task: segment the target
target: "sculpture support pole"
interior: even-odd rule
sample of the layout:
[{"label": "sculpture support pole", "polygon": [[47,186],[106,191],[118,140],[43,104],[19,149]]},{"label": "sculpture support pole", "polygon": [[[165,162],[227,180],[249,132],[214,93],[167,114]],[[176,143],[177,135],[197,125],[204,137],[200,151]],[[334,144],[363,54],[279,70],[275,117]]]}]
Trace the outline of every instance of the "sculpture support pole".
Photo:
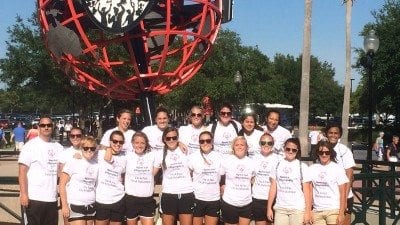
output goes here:
[{"label": "sculpture support pole", "polygon": [[153,121],[155,110],[155,97],[154,93],[149,92],[145,92],[140,95],[141,104],[143,112],[144,119],[145,125],[153,125]]}]

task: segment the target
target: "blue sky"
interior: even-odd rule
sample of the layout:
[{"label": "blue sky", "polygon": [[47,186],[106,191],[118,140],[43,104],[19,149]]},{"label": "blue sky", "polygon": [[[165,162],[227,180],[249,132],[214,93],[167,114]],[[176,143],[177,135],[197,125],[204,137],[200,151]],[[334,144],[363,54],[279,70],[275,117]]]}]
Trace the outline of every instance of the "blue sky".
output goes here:
[{"label": "blue sky", "polygon": [[[234,11],[234,19],[229,23],[223,24],[222,28],[228,28],[238,33],[244,45],[251,46],[257,45],[262,52],[271,58],[277,53],[288,54],[297,56],[301,53],[302,47],[303,24],[304,14],[304,0],[235,0]],[[313,55],[319,58],[320,61],[326,61],[332,64],[335,69],[336,73],[335,79],[341,84],[343,83],[345,67],[345,6],[341,4],[342,0],[314,0],[312,7],[312,26],[311,49]],[[8,40],[7,27],[12,26],[15,22],[16,15],[26,18],[30,17],[35,9],[36,0],[8,0],[3,2],[2,7],[0,9],[0,57],[5,57],[5,41]],[[356,0],[353,6],[352,17],[352,48],[362,47],[363,38],[359,34],[365,24],[374,20],[370,12],[381,8],[385,0]],[[360,77],[354,70],[352,76],[355,80],[354,87],[359,81]],[[353,63],[355,55],[353,54]]]}]

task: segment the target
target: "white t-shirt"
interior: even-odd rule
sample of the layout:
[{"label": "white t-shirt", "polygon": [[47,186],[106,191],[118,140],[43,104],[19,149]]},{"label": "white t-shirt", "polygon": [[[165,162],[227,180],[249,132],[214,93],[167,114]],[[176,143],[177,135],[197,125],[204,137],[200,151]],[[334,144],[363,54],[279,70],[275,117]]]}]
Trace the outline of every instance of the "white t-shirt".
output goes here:
[{"label": "white t-shirt", "polygon": [[244,132],[244,138],[245,136],[248,146],[248,153],[250,158],[252,158],[256,155],[259,155],[261,150],[261,147],[259,143],[260,139],[260,137],[265,133],[263,132],[255,129],[250,135],[246,135]]},{"label": "white t-shirt", "polygon": [[272,170],[270,177],[276,181],[277,187],[277,193],[275,207],[277,208],[290,209],[301,210],[301,211],[305,209],[305,201],[304,194],[302,188],[302,184],[311,181],[307,177],[308,171],[308,167],[305,163],[301,163],[300,161],[296,159],[290,162],[284,159],[278,163],[278,164],[275,170]]},{"label": "white t-shirt", "polygon": [[[217,123],[214,135],[214,150],[224,155],[228,154],[232,154],[231,143],[234,138],[237,137],[237,133],[233,125],[230,123],[226,126],[222,125],[219,121]],[[212,132],[212,125],[214,124],[210,124],[207,129],[211,132]],[[238,126],[238,131],[242,128]]]},{"label": "white t-shirt", "polygon": [[72,127],[72,124],[68,123],[66,124],[65,124],[64,128],[66,132],[67,132],[71,131]]},{"label": "white t-shirt", "polygon": [[274,131],[269,131],[267,127],[268,126],[263,126],[264,131],[268,133],[273,137],[274,141],[274,148],[277,154],[281,156],[283,159],[283,152],[284,144],[286,140],[292,137],[290,131],[283,127],[279,125],[278,126]]},{"label": "white t-shirt", "polygon": [[[128,131],[123,132],[124,138],[125,141],[123,146],[122,147],[122,151],[133,151],[133,148],[131,143],[132,139],[132,137],[135,133],[135,131],[130,129],[126,130]],[[117,127],[114,128],[110,129],[105,132],[101,140],[100,144],[106,147],[109,147],[110,145],[110,137],[112,132],[120,129]]]},{"label": "white t-shirt", "polygon": [[96,189],[96,202],[104,204],[112,204],[117,202],[123,198],[125,194],[123,182],[122,178],[122,174],[125,173],[126,159],[126,152],[120,152],[120,154],[112,156],[111,162],[104,161],[104,158],[106,150],[98,150],[98,161],[99,167],[98,182]]},{"label": "white t-shirt", "polygon": [[222,174],[225,174],[225,185],[224,192],[222,198],[225,202],[231,205],[238,207],[244,206],[250,204],[252,200],[251,187],[251,180],[255,173],[255,167],[253,161],[249,157],[245,156],[244,158],[240,159],[234,155],[226,155],[222,163]]},{"label": "white t-shirt", "polygon": [[332,210],[340,208],[340,200],[339,185],[341,185],[349,182],[344,170],[341,166],[334,162],[331,162],[327,165],[322,165],[318,163],[311,165],[309,169],[309,176],[311,181],[313,185],[313,204],[314,210],[320,211],[325,210]]},{"label": "white t-shirt", "polygon": [[310,130],[309,136],[310,140],[310,144],[312,145],[316,145],[318,142],[318,137],[320,132],[315,130],[311,131]]},{"label": "white t-shirt", "polygon": [[98,165],[96,160],[87,160],[83,158],[79,159],[73,159],[66,162],[64,167],[62,171],[70,176],[70,180],[67,184],[66,188],[67,194],[67,201],[69,204],[80,205],[87,205],[92,204],[96,201],[95,189],[97,180],[98,172]]},{"label": "white t-shirt", "polygon": [[151,151],[162,151],[164,147],[164,142],[163,144],[162,137],[163,131],[158,128],[157,125],[151,125],[153,126],[148,126],[143,128],[142,131],[143,132],[146,134],[149,140],[149,143],[151,147]]},{"label": "white t-shirt", "polygon": [[138,155],[133,151],[127,153],[126,158],[126,162],[125,187],[125,192],[129,195],[140,197],[152,197],[154,190],[154,177],[153,172],[155,164],[155,156],[154,152],[149,152],[142,155]]},{"label": "white t-shirt", "polygon": [[24,145],[19,156],[18,163],[26,165],[28,168],[27,176],[28,190],[28,196],[30,200],[34,200],[46,202],[53,202],[57,201],[57,180],[58,158],[63,149],[63,147],[57,142],[47,142],[39,137],[35,137]]},{"label": "white t-shirt", "polygon": [[[336,157],[336,161],[338,165],[339,165],[346,170],[347,169],[354,167],[355,167],[356,164],[355,163],[353,154],[349,148],[341,143],[337,143],[334,149],[337,154]],[[352,198],[353,197],[353,193],[351,189],[350,190],[348,197],[348,198]]]},{"label": "white t-shirt", "polygon": [[73,159],[75,154],[78,153],[80,154],[81,152],[80,150],[75,148],[72,146],[71,146],[67,148],[64,148],[62,152],[60,153],[59,158],[58,160],[60,164],[64,164],[69,161]]},{"label": "white t-shirt", "polygon": [[179,141],[186,145],[188,148],[188,154],[191,154],[200,150],[199,143],[199,137],[200,133],[208,129],[204,126],[197,128],[190,124],[190,125],[185,126],[181,126],[179,129]]},{"label": "white t-shirt", "polygon": [[204,158],[202,156],[200,150],[190,155],[189,160],[189,167],[193,172],[193,186],[194,190],[195,198],[204,201],[216,201],[220,199],[220,189],[221,167],[221,160],[222,158],[220,153],[212,151],[207,154],[203,154]]},{"label": "white t-shirt", "polygon": [[273,170],[275,170],[278,163],[280,159],[275,153],[272,153],[267,156],[265,156],[261,154],[256,154],[253,158],[253,162],[255,166],[255,175],[254,182],[252,188],[252,195],[254,199],[268,200],[269,191],[270,187],[270,175]]},{"label": "white t-shirt", "polygon": [[[177,194],[182,194],[189,193],[193,192],[192,180],[189,169],[188,164],[189,159],[187,155],[183,153],[181,149],[178,147],[174,150],[168,150],[165,158],[166,168],[163,168],[162,193]],[[156,151],[156,168],[162,168],[163,155],[163,151]]]}]

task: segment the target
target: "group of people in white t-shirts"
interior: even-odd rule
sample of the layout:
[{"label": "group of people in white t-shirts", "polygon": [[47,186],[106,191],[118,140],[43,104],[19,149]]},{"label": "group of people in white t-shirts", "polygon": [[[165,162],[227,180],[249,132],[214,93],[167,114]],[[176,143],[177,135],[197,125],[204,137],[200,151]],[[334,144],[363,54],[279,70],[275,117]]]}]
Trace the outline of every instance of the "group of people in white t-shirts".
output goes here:
[{"label": "group of people in white t-shirts", "polygon": [[[163,225],[173,225],[177,219],[181,225],[215,225],[222,221],[226,224],[248,225],[252,219],[257,225],[276,224],[302,224],[312,222],[316,224],[345,224],[345,215],[351,207],[351,180],[354,163],[351,151],[345,146],[337,142],[341,134],[341,127],[326,128],[329,142],[320,142],[317,146],[318,163],[309,166],[299,160],[301,150],[299,140],[291,137],[290,132],[279,125],[279,112],[273,110],[266,115],[266,127],[258,127],[254,114],[244,115],[240,123],[232,120],[232,107],[226,103],[220,108],[218,121],[207,126],[203,124],[204,114],[202,108],[198,106],[192,107],[189,114],[190,124],[179,128],[169,127],[169,112],[160,106],[155,113],[155,125],[146,127],[141,131],[130,130],[131,114],[130,110],[121,110],[117,116],[117,128],[106,131],[98,147],[94,138],[89,136],[83,138],[82,129],[72,128],[70,138],[73,149],[56,152],[47,164],[60,164],[60,193],[63,215],[66,219],[65,223],[76,224],[120,224],[125,220],[128,225],[136,225],[139,219],[143,225],[153,225],[156,205],[153,195],[158,172],[162,172],[161,194],[159,206]],[[22,181],[28,185],[21,188],[21,202],[22,206],[29,206],[31,198],[22,194],[29,187],[43,184],[36,184],[28,178]],[[23,150],[19,164],[25,169],[32,170],[32,160],[26,160],[28,152]],[[28,213],[33,224],[55,224],[50,222],[44,222]],[[78,137],[81,138],[79,145],[74,143]],[[48,121],[39,125],[50,126]],[[35,176],[45,173],[35,171]],[[42,152],[35,157],[41,157]]]}]

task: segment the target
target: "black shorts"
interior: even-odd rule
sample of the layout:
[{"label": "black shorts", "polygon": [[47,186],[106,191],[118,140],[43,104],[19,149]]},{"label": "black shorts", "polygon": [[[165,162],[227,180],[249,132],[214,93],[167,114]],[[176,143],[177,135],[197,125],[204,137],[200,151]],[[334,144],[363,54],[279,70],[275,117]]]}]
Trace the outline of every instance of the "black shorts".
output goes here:
[{"label": "black shorts", "polygon": [[122,222],[124,217],[125,209],[125,197],[123,198],[117,202],[112,204],[104,204],[96,202],[95,205],[96,210],[96,214],[95,216],[96,220],[109,220],[115,222]]},{"label": "black shorts", "polygon": [[347,214],[351,214],[351,213],[353,210],[353,206],[354,198],[352,197],[350,198],[348,198],[347,201],[347,208],[345,212]]},{"label": "black shorts", "polygon": [[57,202],[46,202],[33,200],[29,200],[29,205],[26,207],[25,211],[25,215],[28,222],[28,224],[47,225],[57,225],[58,223],[58,209]]},{"label": "black shorts", "polygon": [[221,210],[220,204],[220,200],[214,201],[204,201],[196,199],[195,198],[194,205],[193,216],[196,217],[203,217],[207,215],[207,216],[214,217],[219,217],[220,213],[220,208]]},{"label": "black shorts", "polygon": [[126,211],[125,212],[127,219],[135,219],[138,217],[146,217],[150,218],[154,217],[155,213],[156,203],[155,199],[151,196],[152,197],[138,197],[130,195],[126,195],[125,200]]},{"label": "black shorts", "polygon": [[70,215],[68,219],[68,222],[70,222],[78,220],[93,220],[96,213],[96,212],[94,204],[86,205],[75,205],[71,204],[69,205],[70,211]]},{"label": "black shorts", "polygon": [[229,204],[223,201],[222,202],[221,204],[222,218],[225,223],[233,224],[237,224],[239,221],[239,217],[250,219],[251,217],[251,203],[247,205],[241,207],[237,207]]},{"label": "black shorts", "polygon": [[252,213],[252,219],[255,221],[267,221],[267,217],[266,212],[267,208],[268,200],[257,199],[253,198],[252,201],[251,205]]},{"label": "black shorts", "polygon": [[162,193],[160,201],[160,212],[164,214],[178,216],[176,215],[183,214],[193,214],[194,204],[194,194],[192,193],[180,194],[174,194]]}]

